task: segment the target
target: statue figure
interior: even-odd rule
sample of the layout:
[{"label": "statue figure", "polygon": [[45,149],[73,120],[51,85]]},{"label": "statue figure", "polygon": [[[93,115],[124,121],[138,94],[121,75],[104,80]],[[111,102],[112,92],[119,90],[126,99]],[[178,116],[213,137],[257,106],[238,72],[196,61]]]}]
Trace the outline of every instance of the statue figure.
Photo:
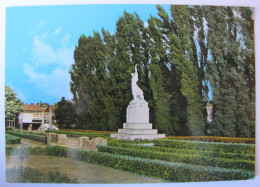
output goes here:
[{"label": "statue figure", "polygon": [[139,88],[137,84],[138,78],[137,67],[137,63],[135,66],[135,73],[131,73],[132,76],[131,83],[132,92],[134,100],[137,100],[138,99],[142,101],[144,100],[143,91]]}]

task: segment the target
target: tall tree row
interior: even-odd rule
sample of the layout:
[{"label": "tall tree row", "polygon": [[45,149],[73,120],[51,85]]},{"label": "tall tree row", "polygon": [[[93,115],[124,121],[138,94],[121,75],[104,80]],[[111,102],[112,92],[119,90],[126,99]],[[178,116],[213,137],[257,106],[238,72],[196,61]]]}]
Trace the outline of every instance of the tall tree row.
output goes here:
[{"label": "tall tree row", "polygon": [[[75,63],[73,64],[70,72],[71,76],[71,89],[78,116],[78,128],[102,130],[116,130],[122,126],[126,119],[126,107],[132,99],[131,88],[131,73],[137,64],[139,76],[138,84],[144,92],[144,98],[148,101],[150,109],[150,121],[160,132],[170,135],[211,135],[239,137],[254,137],[255,119],[255,105],[254,51],[253,14],[252,9],[244,7],[171,6],[168,12],[157,4],[158,16],[152,16],[144,23],[136,13],[132,14],[126,12],[118,19],[114,35],[103,29],[100,33],[94,31],[93,36],[81,36],[75,49],[74,54]],[[206,101],[212,101],[214,109],[213,120],[210,124],[206,123]]]},{"label": "tall tree row", "polygon": [[252,10],[248,8],[220,7],[215,10],[214,7],[205,7],[205,15],[208,20],[208,32],[207,36],[208,46],[208,50],[211,55],[208,60],[208,67],[206,73],[213,91],[213,103],[216,108],[213,116],[214,120],[213,124],[211,124],[212,132],[210,133],[222,136],[254,137],[255,123],[255,101],[254,84],[255,80],[253,75],[254,73],[254,34]]}]

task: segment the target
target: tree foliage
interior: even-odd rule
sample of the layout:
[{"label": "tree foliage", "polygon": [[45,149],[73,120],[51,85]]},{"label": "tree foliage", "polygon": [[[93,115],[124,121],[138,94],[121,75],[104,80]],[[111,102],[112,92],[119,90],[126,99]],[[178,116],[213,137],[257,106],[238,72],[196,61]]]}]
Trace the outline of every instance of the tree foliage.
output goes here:
[{"label": "tree foliage", "polygon": [[55,120],[56,120],[59,127],[60,128],[66,129],[70,128],[74,128],[77,122],[77,115],[74,106],[71,102],[67,100],[66,101],[64,97],[57,103],[57,107],[55,111]]},{"label": "tree foliage", "polygon": [[[126,12],[116,21],[116,31],[112,34],[102,28],[101,33],[93,32],[93,36],[81,36],[75,49],[74,54],[75,63],[73,64],[70,72],[71,76],[71,89],[78,116],[78,128],[101,130],[118,130],[126,120],[126,107],[132,99],[131,90],[131,73],[137,63],[138,67],[139,79],[138,83],[144,92],[144,97],[148,101],[150,110],[150,121],[160,132],[175,135],[208,135],[254,137],[255,119],[255,91],[253,13],[251,8],[245,7],[218,7],[196,6],[171,6],[168,12],[161,6],[157,4],[158,16],[152,16],[144,23],[136,13],[132,14]],[[213,106],[213,123],[206,125],[206,102],[212,100]]]},{"label": "tree foliage", "polygon": [[18,114],[23,111],[22,104],[23,106],[23,104],[18,97],[17,99],[17,95],[14,91],[10,86],[6,85],[5,88],[5,118],[8,119],[12,119],[12,120],[17,117]]}]

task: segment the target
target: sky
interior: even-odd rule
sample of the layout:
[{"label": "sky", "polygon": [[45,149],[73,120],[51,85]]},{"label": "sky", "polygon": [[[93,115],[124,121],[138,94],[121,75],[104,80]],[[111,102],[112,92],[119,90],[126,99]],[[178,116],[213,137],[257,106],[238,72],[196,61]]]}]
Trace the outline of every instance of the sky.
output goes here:
[{"label": "sky", "polygon": [[[157,16],[156,5],[68,5],[58,6],[40,6],[10,7],[6,7],[6,23],[5,84],[11,86],[21,101],[28,104],[42,102],[51,104],[58,102],[63,96],[67,99],[72,99],[72,95],[70,91],[70,77],[69,70],[74,62],[73,55],[74,50],[77,45],[78,40],[81,35],[92,36],[94,31],[101,32],[102,28],[114,34],[116,27],[116,22],[120,16],[122,16],[124,11],[131,13],[137,12],[143,21],[146,22],[150,15]],[[162,5],[168,13],[171,8],[167,5]]]}]

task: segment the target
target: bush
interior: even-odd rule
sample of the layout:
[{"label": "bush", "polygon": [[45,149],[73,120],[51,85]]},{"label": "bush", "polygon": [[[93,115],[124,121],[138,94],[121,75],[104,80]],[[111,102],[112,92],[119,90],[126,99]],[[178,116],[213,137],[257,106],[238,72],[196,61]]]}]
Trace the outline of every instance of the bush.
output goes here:
[{"label": "bush", "polygon": [[5,147],[6,155],[6,156],[15,155],[19,155],[22,151],[22,153],[24,152],[28,152],[29,155],[46,155],[46,148],[42,147],[37,147],[33,148],[27,145],[22,146],[17,147],[11,146],[7,146]]},{"label": "bush", "polygon": [[116,141],[113,142],[111,141],[107,144],[110,146],[125,148],[131,149],[148,151],[161,152],[169,153],[184,154],[194,155],[203,156],[216,157],[220,158],[237,159],[251,160],[255,160],[255,156],[254,154],[250,154],[228,153],[216,151],[208,151],[189,149],[182,149],[162,147],[154,146],[137,145],[125,143],[121,143]]},{"label": "bush", "polygon": [[91,139],[96,137],[109,138],[110,138],[110,134],[97,133],[87,132],[82,132],[66,131],[59,131],[53,130],[55,131],[48,130],[44,132],[48,133],[52,133],[65,134],[69,137],[71,137],[75,138],[85,136],[90,138]]},{"label": "bush", "polygon": [[227,143],[223,143],[203,142],[191,141],[173,140],[155,140],[154,143],[155,146],[165,147],[181,149],[190,149],[194,150],[211,151],[217,151],[225,153],[231,152],[229,153],[251,154],[255,154],[255,145],[253,144],[247,144]]},{"label": "bush", "polygon": [[63,174],[58,171],[46,173],[42,173],[34,169],[27,167],[21,167],[17,169],[15,168],[6,170],[6,182],[17,183],[79,183],[75,180],[76,179],[72,180],[65,174]]},{"label": "bush", "polygon": [[21,142],[21,138],[19,137],[7,134],[5,134],[5,138],[6,142],[4,143],[9,144],[20,144]]},{"label": "bush", "polygon": [[[124,170],[137,173],[143,175],[155,177],[177,182],[209,181],[230,180],[243,180],[251,178],[255,176],[254,172],[235,169],[228,169],[215,167],[199,166],[195,166],[190,164],[169,162],[165,161],[131,157],[132,156],[115,155],[107,153],[98,152],[94,152],[82,149],[61,147],[62,146],[49,146],[44,149],[45,154],[50,155],[62,156],[66,156],[88,162],[93,164],[97,164]],[[43,149],[38,147],[39,148],[31,148],[32,150],[39,149]],[[39,150],[34,152],[40,152]]]},{"label": "bush", "polygon": [[24,131],[13,130],[9,130],[8,132],[7,130],[7,133],[13,135],[29,139],[45,143],[46,145],[47,143],[47,136],[45,134],[41,134],[35,133]]},{"label": "bush", "polygon": [[129,156],[145,158],[159,160],[163,160],[173,162],[180,162],[198,165],[210,166],[228,168],[237,169],[241,169],[254,171],[255,167],[255,162],[250,160],[234,159],[228,159],[213,157],[198,155],[185,154],[173,153],[158,152],[143,150],[130,149],[115,147],[98,145],[98,151],[110,153],[120,155],[127,155]]},{"label": "bush", "polygon": [[9,130],[13,130],[13,128],[11,127],[5,127],[5,132],[7,132]]}]

